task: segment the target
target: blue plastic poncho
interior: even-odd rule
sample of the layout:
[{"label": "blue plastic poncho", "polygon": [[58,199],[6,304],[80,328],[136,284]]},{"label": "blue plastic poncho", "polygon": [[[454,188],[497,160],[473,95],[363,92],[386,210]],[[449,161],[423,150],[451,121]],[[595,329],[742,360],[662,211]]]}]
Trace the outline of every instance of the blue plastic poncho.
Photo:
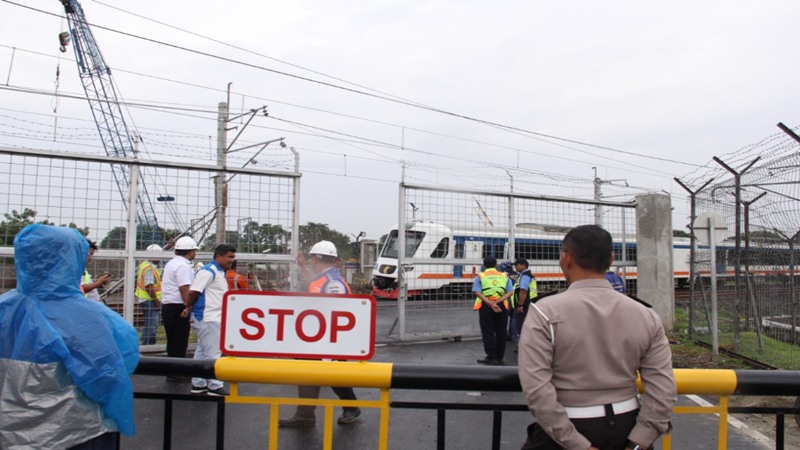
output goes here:
[{"label": "blue plastic poncho", "polygon": [[127,435],[134,434],[132,374],[139,360],[137,331],[108,306],[85,299],[78,287],[88,255],[88,242],[78,231],[70,228],[34,224],[24,228],[14,239],[17,288],[0,297],[0,412],[0,448],[23,448],[31,446],[43,448],[68,447],[88,440],[105,432],[118,430]]}]

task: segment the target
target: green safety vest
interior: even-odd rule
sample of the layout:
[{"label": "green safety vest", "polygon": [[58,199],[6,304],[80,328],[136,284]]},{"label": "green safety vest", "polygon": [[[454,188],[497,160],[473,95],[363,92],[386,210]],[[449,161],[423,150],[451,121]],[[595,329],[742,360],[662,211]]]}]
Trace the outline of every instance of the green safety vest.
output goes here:
[{"label": "green safety vest", "polygon": [[528,275],[530,278],[527,301],[529,301],[538,295],[537,283],[533,275],[530,271],[530,269],[526,269],[518,275],[516,280],[514,284],[514,292],[511,297],[512,301],[512,305],[517,306],[517,301],[518,295],[520,288],[520,283],[523,275]]},{"label": "green safety vest", "polygon": [[[490,268],[478,274],[480,281],[483,295],[490,299],[497,299],[503,296],[506,292],[506,287],[508,283],[508,277],[505,273],[497,271],[495,268]],[[476,297],[473,309],[478,310],[481,308],[482,304],[480,297]],[[508,310],[508,303],[507,300],[503,302],[503,306]]]},{"label": "green safety vest", "polygon": [[159,271],[156,266],[149,261],[144,261],[139,266],[137,270],[136,285],[135,296],[142,301],[152,301],[152,298],[146,289],[146,285],[144,283],[144,276],[147,271],[152,271],[154,278],[154,283],[152,287],[155,291],[157,295],[157,299],[160,301],[162,297],[161,286],[161,276]]}]

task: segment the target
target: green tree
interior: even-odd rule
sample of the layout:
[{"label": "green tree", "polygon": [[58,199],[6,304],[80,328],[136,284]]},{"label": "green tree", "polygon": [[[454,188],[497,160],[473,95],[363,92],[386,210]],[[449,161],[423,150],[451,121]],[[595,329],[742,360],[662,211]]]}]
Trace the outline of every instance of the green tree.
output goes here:
[{"label": "green tree", "polygon": [[[163,247],[169,239],[179,234],[180,230],[156,228],[145,225],[137,225],[137,229],[136,250],[143,250],[148,246],[155,243]],[[124,249],[126,244],[127,230],[125,227],[115,227],[108,233],[100,243],[100,248],[113,249]]]},{"label": "green tree", "polygon": [[689,233],[685,231],[681,230],[673,230],[673,237],[686,237],[686,238],[690,237]]},{"label": "green tree", "polygon": [[350,239],[348,236],[335,230],[330,229],[328,225],[324,224],[310,222],[305,225],[300,225],[299,230],[299,237],[300,249],[303,253],[307,253],[313,245],[315,243],[321,240],[327,240],[332,242],[337,248],[340,257],[345,260],[349,259],[354,254]]},{"label": "green tree", "polygon": [[54,225],[54,224],[46,220],[36,222],[35,217],[36,219],[37,212],[29,208],[25,208],[21,213],[16,210],[12,210],[11,213],[5,213],[4,216],[6,220],[0,223],[0,238],[3,246],[13,246],[13,242],[16,235],[26,226],[30,224],[37,223],[50,225]]}]

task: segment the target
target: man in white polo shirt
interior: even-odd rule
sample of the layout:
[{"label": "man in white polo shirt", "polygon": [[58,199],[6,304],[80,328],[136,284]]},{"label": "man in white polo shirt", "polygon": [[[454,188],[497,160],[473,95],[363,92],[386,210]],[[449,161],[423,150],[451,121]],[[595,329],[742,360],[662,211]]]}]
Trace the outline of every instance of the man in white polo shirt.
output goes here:
[{"label": "man in white polo shirt", "polygon": [[[192,238],[185,236],[178,239],[175,244],[175,257],[166,264],[162,278],[162,317],[167,339],[167,356],[185,358],[190,330],[189,317],[180,317],[188,300],[189,288],[194,280],[195,275],[191,262],[196,256],[198,246]],[[172,381],[180,381],[180,379],[167,377]]]},{"label": "man in white polo shirt", "polygon": [[[223,296],[228,290],[228,283],[225,275],[235,260],[236,249],[230,244],[220,244],[215,249],[212,261],[197,272],[195,279],[190,288],[187,304],[180,316],[185,317],[192,316],[192,325],[198,336],[198,344],[194,354],[194,359],[216,359],[221,356],[220,343],[220,334]],[[207,379],[195,377],[192,381],[191,394],[205,394],[213,396],[224,396],[229,394],[222,381],[215,379]]]}]

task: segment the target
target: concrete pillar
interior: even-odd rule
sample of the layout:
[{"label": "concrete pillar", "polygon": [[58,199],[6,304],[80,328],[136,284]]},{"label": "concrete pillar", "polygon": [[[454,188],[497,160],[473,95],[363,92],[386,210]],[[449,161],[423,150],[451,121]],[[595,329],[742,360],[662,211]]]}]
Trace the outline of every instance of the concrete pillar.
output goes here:
[{"label": "concrete pillar", "polygon": [[674,289],[673,266],[672,213],[670,196],[665,194],[647,194],[636,196],[637,244],[637,289],[638,297],[652,305],[654,309],[660,316],[667,331],[673,330],[674,314]]}]

